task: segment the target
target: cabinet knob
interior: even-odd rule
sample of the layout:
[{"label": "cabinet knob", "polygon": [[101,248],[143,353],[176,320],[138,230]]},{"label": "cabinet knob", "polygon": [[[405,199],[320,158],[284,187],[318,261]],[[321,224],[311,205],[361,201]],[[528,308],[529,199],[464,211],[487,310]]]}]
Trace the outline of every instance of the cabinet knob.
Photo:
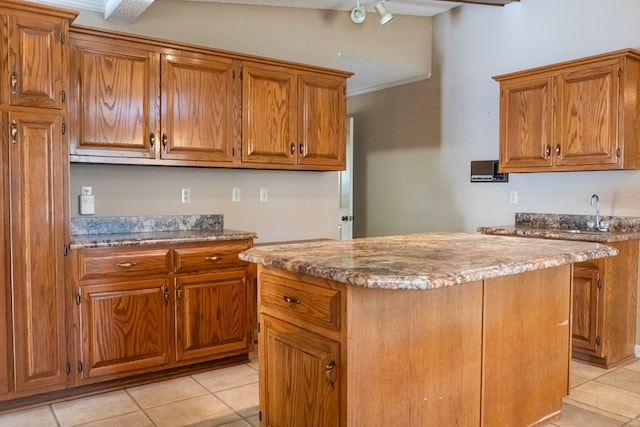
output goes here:
[{"label": "cabinet knob", "polygon": [[216,256],[210,256],[206,257],[206,260],[209,261],[218,261],[222,260],[222,257]]},{"label": "cabinet knob", "polygon": [[302,156],[304,156],[304,145],[305,144],[301,143],[299,145],[299,154]]},{"label": "cabinet knob", "polygon": [[333,373],[336,363],[333,359],[330,362],[326,364],[325,369],[325,374],[331,386],[332,391],[333,390],[335,386],[335,381]]},{"label": "cabinet knob", "polygon": [[17,74],[14,72],[13,72],[10,77],[11,92],[14,94],[17,92]]},{"label": "cabinet knob", "polygon": [[169,303],[169,291],[168,287],[164,286],[164,297],[165,305],[168,305]]},{"label": "cabinet knob", "polygon": [[290,156],[293,157],[294,157],[295,151],[295,145],[296,144],[292,143],[290,145]]},{"label": "cabinet knob", "polygon": [[561,150],[561,146],[559,144],[557,145],[556,146],[556,150],[555,148],[556,154],[559,158],[560,156]]},{"label": "cabinet knob", "polygon": [[301,300],[296,298],[292,298],[286,295],[283,298],[285,302],[289,303],[290,304],[301,304]]},{"label": "cabinet knob", "polygon": [[120,263],[116,264],[117,267],[126,268],[130,268],[136,265],[136,263],[134,262],[123,262],[125,263]]},{"label": "cabinet knob", "polygon": [[166,148],[168,140],[168,138],[166,134],[163,134],[162,137],[162,142],[163,148],[167,149]]},{"label": "cabinet knob", "polygon": [[149,138],[149,142],[151,147],[154,147],[155,141],[155,134],[152,132],[151,131]]},{"label": "cabinet knob", "polygon": [[18,133],[17,123],[14,119],[11,124],[10,128],[12,143],[14,143],[14,145],[17,141],[17,131]]},{"label": "cabinet knob", "polygon": [[548,145],[546,147],[545,155],[546,154],[545,158],[548,159],[551,157],[551,147],[552,146]]}]

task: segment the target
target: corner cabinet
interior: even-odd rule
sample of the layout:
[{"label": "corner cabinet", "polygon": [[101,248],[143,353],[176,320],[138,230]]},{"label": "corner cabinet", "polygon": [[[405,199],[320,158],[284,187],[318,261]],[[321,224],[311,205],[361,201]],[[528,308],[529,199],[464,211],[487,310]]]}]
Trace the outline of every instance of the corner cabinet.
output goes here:
[{"label": "corner cabinet", "polygon": [[16,1],[0,1],[1,47],[0,75],[5,76],[0,85],[0,176],[2,193],[0,197],[0,257],[0,402],[65,388],[68,383],[67,323],[65,305],[65,278],[68,201],[68,155],[66,94],[68,90],[68,26],[77,14],[66,10]]},{"label": "corner cabinet", "polygon": [[135,36],[74,26],[71,31],[71,84],[74,90],[71,94],[71,162],[84,162],[280,169],[323,170],[343,170],[345,166],[346,79],[350,73],[313,67]]},{"label": "corner cabinet", "polygon": [[500,140],[499,159],[501,172],[534,172],[603,170],[620,169],[640,169],[640,108],[635,101],[640,94],[640,52],[630,49],[494,77],[500,84]]},{"label": "corner cabinet", "polygon": [[74,317],[78,333],[76,354],[79,385],[98,382],[224,358],[248,353],[253,347],[253,280],[249,265],[237,259],[238,253],[253,246],[251,240],[190,244],[168,244],[140,247],[87,248],[72,251],[73,291],[76,295],[76,311]]},{"label": "corner cabinet", "polygon": [[620,242],[607,242],[607,246],[613,246],[619,250],[619,256],[574,264],[572,344],[574,358],[607,368],[618,366],[635,358],[636,322],[639,240],[631,240]]}]

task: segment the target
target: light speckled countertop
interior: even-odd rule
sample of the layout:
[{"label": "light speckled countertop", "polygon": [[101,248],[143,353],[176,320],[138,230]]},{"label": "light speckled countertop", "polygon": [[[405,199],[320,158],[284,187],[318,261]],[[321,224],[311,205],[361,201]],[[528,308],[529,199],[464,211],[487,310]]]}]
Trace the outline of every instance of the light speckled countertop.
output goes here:
[{"label": "light speckled countertop", "polygon": [[79,235],[72,236],[69,249],[108,247],[138,245],[147,245],[165,243],[189,243],[208,242],[230,240],[255,239],[257,235],[255,233],[226,229],[221,230],[192,230],[149,232]]},{"label": "light speckled countertop", "polygon": [[192,243],[231,240],[256,239],[257,233],[224,229],[224,220],[222,214],[206,214],[204,215],[131,216],[107,217],[80,217],[72,218],[70,225],[71,233],[70,249],[75,249],[155,244],[166,243]]},{"label": "light speckled countertop", "polygon": [[595,216],[585,215],[530,213],[516,213],[515,220],[515,225],[478,227],[477,231],[485,234],[530,237],[536,238],[599,242],[613,242],[640,239],[640,218],[632,217],[625,217],[603,216],[601,219],[610,223],[609,232],[587,230],[587,221],[595,221]]},{"label": "light speckled countertop", "polygon": [[520,238],[460,233],[434,233],[357,239],[349,241],[331,241],[255,247],[240,254],[240,259],[280,269],[332,280],[347,284],[373,288],[402,289],[432,289],[503,276],[609,256],[618,254],[616,249],[596,243]]}]

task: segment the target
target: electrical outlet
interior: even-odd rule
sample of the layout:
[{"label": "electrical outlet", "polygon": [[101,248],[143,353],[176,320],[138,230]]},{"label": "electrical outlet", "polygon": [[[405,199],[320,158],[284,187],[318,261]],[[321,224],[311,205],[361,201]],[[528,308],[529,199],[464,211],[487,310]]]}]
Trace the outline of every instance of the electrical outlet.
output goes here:
[{"label": "electrical outlet", "polygon": [[190,203],[191,199],[191,193],[189,188],[182,188],[181,191],[181,203],[186,204],[186,203]]},{"label": "electrical outlet", "polygon": [[90,186],[81,186],[81,195],[92,195],[92,187]]},{"label": "electrical outlet", "polygon": [[236,187],[235,186],[232,190],[232,202],[240,202],[241,198],[241,189]]},{"label": "electrical outlet", "polygon": [[260,196],[259,194],[260,201],[261,203],[265,203],[268,202],[268,189],[266,188],[261,188],[260,191]]},{"label": "electrical outlet", "polygon": [[517,204],[518,202],[518,192],[515,190],[511,190],[509,193],[509,203],[512,204]]}]

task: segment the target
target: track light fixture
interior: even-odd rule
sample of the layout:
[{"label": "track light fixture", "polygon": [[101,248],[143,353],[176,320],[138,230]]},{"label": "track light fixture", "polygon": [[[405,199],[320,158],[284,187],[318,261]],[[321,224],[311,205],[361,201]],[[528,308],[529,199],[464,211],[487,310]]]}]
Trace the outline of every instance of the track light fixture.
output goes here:
[{"label": "track light fixture", "polygon": [[356,6],[351,12],[351,18],[352,22],[359,24],[365,21],[365,12],[364,8],[360,6],[360,0],[356,0]]},{"label": "track light fixture", "polygon": [[385,6],[386,6],[385,0],[379,0],[375,5],[375,9],[379,16],[379,21],[381,25],[384,25],[393,19],[393,15],[387,11]]}]

